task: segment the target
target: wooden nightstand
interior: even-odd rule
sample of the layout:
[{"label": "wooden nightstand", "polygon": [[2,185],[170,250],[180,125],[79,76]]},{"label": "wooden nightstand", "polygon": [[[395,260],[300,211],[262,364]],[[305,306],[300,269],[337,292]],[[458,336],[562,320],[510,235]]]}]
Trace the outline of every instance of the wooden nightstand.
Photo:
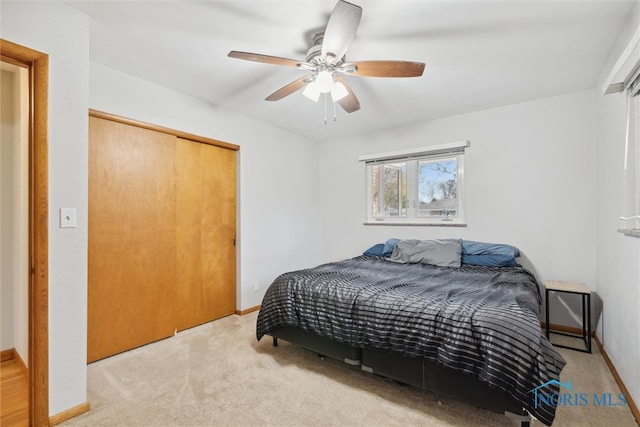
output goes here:
[{"label": "wooden nightstand", "polygon": [[[545,329],[546,337],[549,339],[551,333],[577,338],[582,338],[586,348],[584,349],[557,344],[553,344],[554,346],[576,350],[591,353],[592,348],[591,337],[592,339],[591,322],[591,290],[583,283],[552,280],[545,281],[545,290],[546,308],[545,312],[546,318]],[[549,296],[549,291],[576,294],[581,295],[582,301],[582,336],[574,334],[557,331],[550,331],[549,312],[550,301]]]}]

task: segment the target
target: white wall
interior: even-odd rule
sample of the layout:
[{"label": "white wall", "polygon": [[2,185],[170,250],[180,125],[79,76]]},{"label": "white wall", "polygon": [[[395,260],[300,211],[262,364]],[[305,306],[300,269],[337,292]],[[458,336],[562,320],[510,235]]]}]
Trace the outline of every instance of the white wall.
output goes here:
[{"label": "white wall", "polygon": [[[319,256],[318,176],[317,143],[272,126],[250,119],[209,103],[162,87],[92,62],[90,85],[90,108],[141,121],[239,145],[238,254],[238,309],[246,309],[260,304],[267,286],[282,272],[314,265]],[[254,286],[257,281],[259,289],[256,293]]]},{"label": "white wall", "polygon": [[[584,91],[572,94],[441,119],[357,137],[323,142],[320,149],[321,198],[324,243],[323,258],[327,260],[353,256],[360,253],[369,246],[392,237],[425,239],[447,237],[513,244],[521,250],[524,264],[535,272],[540,279],[578,280],[594,286],[595,275],[593,193],[592,91]],[[357,160],[359,155],[444,143],[470,139],[471,145],[465,153],[465,208],[468,227],[388,226],[362,224],[365,218],[364,165]],[[551,322],[576,326],[568,319],[552,317]]]},{"label": "white wall", "polygon": [[602,301],[603,313],[598,326],[597,333],[622,379],[629,390],[636,405],[640,405],[640,309],[640,238],[621,235],[618,230],[626,225],[618,220],[619,216],[633,214],[624,210],[627,205],[624,199],[623,189],[625,180],[623,167],[626,121],[626,98],[622,95],[602,95],[600,88],[614,63],[640,24],[640,3],[634,10],[620,36],[617,45],[603,71],[594,98],[596,107],[595,134],[595,149],[596,159],[594,192],[597,196],[596,211],[596,289]]},{"label": "white wall", "polygon": [[[0,38],[49,54],[49,127],[48,131],[49,165],[49,410],[52,416],[86,401],[86,276],[87,240],[87,123],[89,63],[89,21],[87,17],[59,3],[49,2],[14,2],[2,1],[0,17]],[[60,207],[74,207],[78,209],[78,227],[74,229],[59,229],[58,212]]]}]

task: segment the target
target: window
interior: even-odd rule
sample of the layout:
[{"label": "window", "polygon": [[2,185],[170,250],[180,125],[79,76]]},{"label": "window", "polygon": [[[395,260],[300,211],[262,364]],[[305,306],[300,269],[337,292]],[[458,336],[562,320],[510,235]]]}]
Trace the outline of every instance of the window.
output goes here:
[{"label": "window", "polygon": [[621,232],[640,237],[640,192],[640,61],[638,64],[628,83],[625,83],[625,93],[627,97],[627,115],[624,160],[624,180],[622,188],[622,211],[621,220],[623,220]]},{"label": "window", "polygon": [[371,165],[371,175],[372,211],[373,217],[402,217],[406,216],[406,162],[383,164]]},{"label": "window", "polygon": [[366,162],[367,224],[413,224],[436,225],[465,225],[462,193],[464,172],[463,164],[464,148],[470,144],[465,141],[461,143],[455,143],[414,150],[368,156],[361,156],[360,160]]},{"label": "window", "polygon": [[458,176],[458,161],[457,157],[450,157],[439,159],[427,159],[418,161],[418,198],[417,217],[455,218],[458,212],[458,200],[457,196]]},{"label": "window", "polygon": [[628,125],[625,146],[624,171],[624,180],[622,188],[622,221],[623,232],[630,230],[640,230],[640,96],[637,95],[628,99],[628,105],[629,109],[628,116]]},{"label": "window", "polygon": [[620,207],[622,211],[620,218],[622,227],[617,231],[631,236],[640,237],[640,60],[638,55],[640,47],[640,28],[638,28],[614,65],[605,81],[602,91],[604,95],[622,93],[626,96],[627,104],[624,155],[624,177],[622,183],[622,194]]}]

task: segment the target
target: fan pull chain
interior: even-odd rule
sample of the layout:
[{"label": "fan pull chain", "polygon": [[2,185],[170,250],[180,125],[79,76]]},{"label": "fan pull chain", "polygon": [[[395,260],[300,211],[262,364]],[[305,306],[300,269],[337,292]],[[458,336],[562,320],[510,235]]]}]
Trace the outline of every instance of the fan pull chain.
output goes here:
[{"label": "fan pull chain", "polygon": [[324,94],[324,124],[327,125],[327,96],[328,95]]},{"label": "fan pull chain", "polygon": [[[327,108],[328,99],[327,101],[328,96],[327,94],[323,94],[324,100],[324,123],[326,126],[328,122],[327,117],[327,113],[328,107]],[[337,120],[336,106],[336,102],[332,101],[333,107],[333,121],[336,122]]]}]

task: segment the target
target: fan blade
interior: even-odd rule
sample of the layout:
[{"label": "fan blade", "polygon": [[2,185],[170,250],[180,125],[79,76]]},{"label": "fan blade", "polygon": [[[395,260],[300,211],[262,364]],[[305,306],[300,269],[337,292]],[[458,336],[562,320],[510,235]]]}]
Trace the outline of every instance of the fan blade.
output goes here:
[{"label": "fan blade", "polygon": [[335,57],[331,63],[337,62],[344,56],[354,37],[360,22],[362,12],[362,8],[356,5],[340,0],[336,5],[332,13],[329,18],[323,37],[321,56],[327,60],[327,55],[331,55]]},{"label": "fan blade", "polygon": [[356,61],[347,65],[355,65],[357,68],[355,72],[351,74],[355,76],[370,77],[417,77],[422,76],[425,67],[425,63],[405,61]]},{"label": "fan blade", "polygon": [[350,86],[342,77],[336,75],[336,80],[344,85],[348,92],[348,95],[338,101],[340,105],[347,113],[351,113],[356,111],[360,109],[360,104],[358,100]]},{"label": "fan blade", "polygon": [[229,51],[228,57],[240,59],[257,62],[272,64],[277,65],[297,67],[302,61],[279,57],[272,56],[253,53],[244,52],[236,51]]},{"label": "fan blade", "polygon": [[281,99],[291,94],[307,85],[313,79],[313,75],[307,75],[296,80],[286,85],[268,96],[265,100],[270,101],[276,101]]}]

